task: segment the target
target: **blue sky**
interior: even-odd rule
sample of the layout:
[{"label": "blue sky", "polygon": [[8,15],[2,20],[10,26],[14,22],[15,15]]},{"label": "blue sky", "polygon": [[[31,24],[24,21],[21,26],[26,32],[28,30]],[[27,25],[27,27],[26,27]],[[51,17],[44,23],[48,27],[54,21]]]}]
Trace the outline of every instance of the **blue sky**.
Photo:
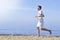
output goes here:
[{"label": "blue sky", "polygon": [[[20,32],[20,33],[25,33],[25,32],[28,32],[29,33],[30,32],[30,33],[33,33],[33,31],[36,32],[36,24],[37,24],[37,19],[34,16],[37,15],[38,12],[37,11],[36,9],[38,5],[41,5],[42,6],[42,10],[44,14],[46,16],[44,17],[45,24],[44,27],[48,28],[48,29],[51,29],[51,30],[59,30],[60,28],[59,26],[60,26],[60,18],[59,17],[60,17],[60,1],[59,0],[0,0],[0,29],[16,30],[17,31],[18,30],[18,34]],[[15,31],[12,31],[12,32],[15,32]],[[43,31],[42,33],[44,33]],[[32,30],[34,30],[32,31]],[[53,31],[54,32],[54,31]],[[3,32],[4,33],[4,32]]]}]

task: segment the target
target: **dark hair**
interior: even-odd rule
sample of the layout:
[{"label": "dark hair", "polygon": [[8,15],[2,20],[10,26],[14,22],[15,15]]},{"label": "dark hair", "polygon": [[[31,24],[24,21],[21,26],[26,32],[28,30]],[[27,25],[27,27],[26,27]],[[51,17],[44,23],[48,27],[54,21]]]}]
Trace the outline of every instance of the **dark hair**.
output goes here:
[{"label": "dark hair", "polygon": [[43,7],[39,5],[37,6],[41,9]]}]

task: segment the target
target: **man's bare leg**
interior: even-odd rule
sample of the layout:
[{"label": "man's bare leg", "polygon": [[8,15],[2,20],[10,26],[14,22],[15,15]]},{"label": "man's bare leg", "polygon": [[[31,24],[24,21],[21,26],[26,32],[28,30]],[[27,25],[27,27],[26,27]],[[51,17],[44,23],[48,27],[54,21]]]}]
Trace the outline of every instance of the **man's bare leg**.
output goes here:
[{"label": "man's bare leg", "polygon": [[39,38],[40,34],[40,29],[41,28],[37,27],[37,35]]},{"label": "man's bare leg", "polygon": [[52,33],[51,30],[45,28],[41,28],[41,30],[42,30],[50,32],[50,35]]}]

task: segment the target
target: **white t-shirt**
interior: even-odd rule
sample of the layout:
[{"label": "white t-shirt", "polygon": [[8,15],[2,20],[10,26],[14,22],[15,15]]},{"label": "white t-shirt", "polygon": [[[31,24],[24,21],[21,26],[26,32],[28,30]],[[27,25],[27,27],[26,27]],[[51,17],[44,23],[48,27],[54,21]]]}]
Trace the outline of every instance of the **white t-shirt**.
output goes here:
[{"label": "white t-shirt", "polygon": [[[43,17],[38,17],[38,20],[37,27],[41,27],[39,28],[43,27],[43,22],[44,24],[43,20]],[[38,10],[38,15],[36,16],[38,16],[42,13],[41,9],[39,12]]]}]

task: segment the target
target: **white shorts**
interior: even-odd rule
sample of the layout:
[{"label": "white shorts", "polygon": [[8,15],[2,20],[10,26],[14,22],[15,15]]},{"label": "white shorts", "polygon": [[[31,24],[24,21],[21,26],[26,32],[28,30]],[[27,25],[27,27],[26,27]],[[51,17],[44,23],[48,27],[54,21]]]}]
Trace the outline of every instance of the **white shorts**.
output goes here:
[{"label": "white shorts", "polygon": [[43,22],[40,23],[39,21],[37,24],[37,28],[38,27],[41,29],[43,26]]}]

